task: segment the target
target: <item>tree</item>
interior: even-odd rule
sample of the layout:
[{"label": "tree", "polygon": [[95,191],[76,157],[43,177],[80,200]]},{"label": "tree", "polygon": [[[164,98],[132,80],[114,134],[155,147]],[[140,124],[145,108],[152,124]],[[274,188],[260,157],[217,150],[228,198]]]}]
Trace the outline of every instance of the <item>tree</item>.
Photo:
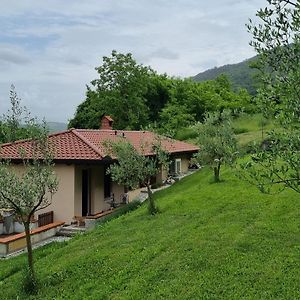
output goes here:
[{"label": "tree", "polygon": [[259,19],[259,23],[257,26],[251,19],[248,28],[253,37],[251,44],[255,49],[259,55],[259,60],[257,65],[260,71],[260,75],[263,85],[258,94],[261,108],[265,115],[273,115],[282,127],[281,130],[273,131],[268,134],[267,145],[258,150],[251,158],[251,160],[241,165],[244,171],[243,176],[252,183],[257,185],[262,192],[269,193],[283,191],[286,187],[300,193],[300,122],[300,89],[299,85],[300,77],[300,5],[299,1],[280,0],[268,0],[268,7],[258,10],[257,15]]},{"label": "tree", "polygon": [[188,112],[188,108],[184,105],[181,105],[176,102],[169,102],[162,110],[160,114],[160,124],[162,128],[163,133],[164,133],[169,136],[175,136],[179,129],[186,127],[190,125],[195,122],[195,120],[193,116]]},{"label": "tree", "polygon": [[0,143],[11,142],[21,139],[25,139],[29,137],[31,132],[33,131],[36,126],[35,120],[30,115],[26,108],[20,106],[20,100],[17,95],[14,85],[11,85],[10,96],[11,110],[9,111],[9,115],[3,115],[0,124]]},{"label": "tree", "polygon": [[[9,160],[1,158],[1,150],[0,153],[0,208],[13,210],[15,215],[21,220],[25,228],[28,262],[29,277],[31,288],[36,289],[36,278],[34,268],[31,238],[30,233],[30,224],[35,212],[45,208],[51,204],[51,197],[57,191],[58,182],[53,170],[51,147],[48,142],[48,132],[45,123],[42,125],[38,124],[35,119],[27,118],[23,121],[20,117],[23,111],[18,102],[12,101],[12,109],[10,114],[5,117],[7,124],[14,124],[17,126],[24,124],[27,136],[31,136],[28,141],[30,148],[23,149],[21,143],[18,149],[22,164],[22,169],[20,173]],[[7,126],[6,137],[11,137],[13,143],[15,139],[15,131],[20,127]],[[16,98],[16,93],[12,92],[11,97]]]},{"label": "tree", "polygon": [[85,102],[78,107],[75,117],[69,122],[69,127],[85,128],[89,127],[94,128],[99,128],[99,119],[92,118],[93,122],[82,123],[82,120],[86,120],[85,114],[94,115],[110,114],[113,118],[118,129],[139,129],[146,124],[149,116],[149,112],[146,103],[145,95],[148,90],[148,80],[155,72],[150,68],[137,63],[130,53],[126,54],[117,53],[114,49],[110,57],[104,56],[102,66],[96,67],[99,77],[91,82],[91,87],[87,86],[87,97]]},{"label": "tree", "polygon": [[195,160],[202,165],[208,165],[213,168],[214,174],[214,181],[219,183],[220,179],[220,173],[221,165],[225,163],[232,163],[236,157],[236,144],[237,144],[231,123],[230,112],[226,111],[220,113],[216,112],[212,113],[208,113],[204,122],[198,125],[198,134],[197,141],[201,150],[195,155]]},{"label": "tree", "polygon": [[159,140],[151,146],[154,155],[148,156],[144,155],[144,149],[149,147],[149,145],[141,145],[141,152],[138,152],[133,145],[125,141],[113,142],[108,141],[105,146],[110,155],[117,158],[117,162],[111,165],[108,169],[108,173],[111,174],[112,180],[128,188],[136,189],[141,185],[147,187],[149,203],[149,212],[152,214],[156,214],[158,210],[155,204],[151,188],[151,178],[156,175],[162,168],[167,169],[168,167],[168,155],[162,148],[160,141]]}]

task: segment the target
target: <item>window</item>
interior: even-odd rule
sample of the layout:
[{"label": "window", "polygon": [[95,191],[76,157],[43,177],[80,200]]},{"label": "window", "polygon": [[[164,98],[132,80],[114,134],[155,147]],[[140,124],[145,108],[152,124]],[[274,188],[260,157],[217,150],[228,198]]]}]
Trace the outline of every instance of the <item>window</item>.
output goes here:
[{"label": "window", "polygon": [[177,158],[179,159],[174,159],[171,161],[169,171],[170,175],[176,175],[181,173],[181,159]]},{"label": "window", "polygon": [[176,174],[180,174],[181,172],[181,159],[176,159],[175,162],[175,172]]}]

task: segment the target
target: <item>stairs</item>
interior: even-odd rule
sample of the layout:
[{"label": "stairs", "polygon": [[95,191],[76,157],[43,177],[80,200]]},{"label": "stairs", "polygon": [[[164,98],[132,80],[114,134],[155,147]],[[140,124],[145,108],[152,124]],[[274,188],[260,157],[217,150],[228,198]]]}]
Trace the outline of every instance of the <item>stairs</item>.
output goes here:
[{"label": "stairs", "polygon": [[86,229],[85,227],[81,227],[69,225],[65,226],[63,226],[57,233],[56,235],[58,236],[73,237],[78,234],[82,234],[85,233]]}]

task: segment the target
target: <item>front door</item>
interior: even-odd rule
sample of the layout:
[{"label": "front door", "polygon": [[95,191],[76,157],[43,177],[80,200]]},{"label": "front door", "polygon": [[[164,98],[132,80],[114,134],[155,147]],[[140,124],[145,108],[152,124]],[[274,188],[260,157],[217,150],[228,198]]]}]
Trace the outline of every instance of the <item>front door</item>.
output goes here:
[{"label": "front door", "polygon": [[91,207],[90,186],[90,171],[88,170],[82,170],[82,216],[86,216],[91,214]]}]

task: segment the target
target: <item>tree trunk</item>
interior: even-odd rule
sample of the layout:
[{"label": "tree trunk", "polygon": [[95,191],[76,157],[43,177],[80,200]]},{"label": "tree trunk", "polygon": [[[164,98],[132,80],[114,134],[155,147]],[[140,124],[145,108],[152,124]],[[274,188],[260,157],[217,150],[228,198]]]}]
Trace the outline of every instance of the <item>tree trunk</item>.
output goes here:
[{"label": "tree trunk", "polygon": [[147,186],[147,190],[149,202],[149,210],[150,214],[154,215],[155,214],[157,213],[157,208],[156,208],[153,196],[153,194],[150,187],[150,183],[149,182],[145,185]]},{"label": "tree trunk", "polygon": [[220,180],[220,169],[221,165],[219,162],[218,165],[214,167],[214,180],[215,182],[219,182]]},{"label": "tree trunk", "polygon": [[25,222],[24,223],[26,239],[27,251],[28,260],[29,274],[31,280],[34,285],[36,280],[35,275],[33,261],[32,245],[30,233],[30,219]]}]

